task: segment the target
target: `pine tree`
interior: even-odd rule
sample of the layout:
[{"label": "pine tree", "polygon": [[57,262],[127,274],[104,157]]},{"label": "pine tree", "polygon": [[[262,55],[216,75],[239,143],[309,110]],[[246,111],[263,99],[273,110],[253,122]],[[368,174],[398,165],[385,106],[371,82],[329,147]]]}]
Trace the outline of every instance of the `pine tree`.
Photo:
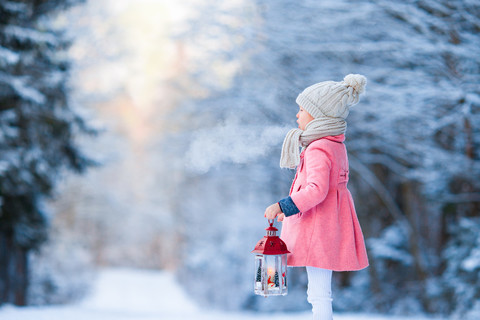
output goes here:
[{"label": "pine tree", "polygon": [[279,284],[279,280],[278,271],[276,271],[274,277],[274,281],[275,287],[279,287],[280,286]]},{"label": "pine tree", "polygon": [[0,1],[0,177],[0,303],[27,304],[26,298],[29,269],[27,255],[30,250],[37,248],[47,238],[48,228],[48,219],[41,205],[42,200],[52,195],[60,169],[65,168],[80,172],[92,163],[82,155],[75,144],[73,138],[74,134],[80,132],[91,132],[82,118],[73,111],[68,100],[66,83],[69,66],[68,61],[60,57],[60,53],[68,47],[68,43],[60,32],[45,24],[47,16],[80,0],[54,0],[28,1]]},{"label": "pine tree", "polygon": [[261,266],[260,264],[257,270],[256,278],[256,282],[261,282],[262,280],[262,275],[260,274],[262,274],[261,270]]}]

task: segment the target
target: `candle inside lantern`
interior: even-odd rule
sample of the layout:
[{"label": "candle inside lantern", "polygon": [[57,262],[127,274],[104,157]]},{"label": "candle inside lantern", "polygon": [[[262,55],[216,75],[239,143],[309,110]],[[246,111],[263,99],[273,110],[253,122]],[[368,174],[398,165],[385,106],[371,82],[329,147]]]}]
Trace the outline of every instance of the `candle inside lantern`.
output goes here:
[{"label": "candle inside lantern", "polygon": [[270,276],[273,276],[275,273],[275,269],[271,267],[270,266],[267,270],[267,274]]}]

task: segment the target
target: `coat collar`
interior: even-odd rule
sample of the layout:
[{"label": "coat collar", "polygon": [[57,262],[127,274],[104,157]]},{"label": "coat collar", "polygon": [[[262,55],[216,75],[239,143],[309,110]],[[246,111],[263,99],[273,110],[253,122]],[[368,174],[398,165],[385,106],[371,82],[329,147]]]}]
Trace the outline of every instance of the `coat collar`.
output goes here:
[{"label": "coat collar", "polygon": [[326,139],[327,139],[332,141],[341,143],[345,141],[345,135],[343,134],[335,136],[328,136],[323,138]]},{"label": "coat collar", "polygon": [[339,134],[341,135],[331,136],[326,136],[313,141],[309,144],[309,145],[315,142],[316,141],[323,139],[325,139],[336,142],[341,143],[343,143],[345,140],[345,135],[343,134]]},{"label": "coat collar", "polygon": [[[312,141],[313,142],[308,145],[310,145],[314,142],[323,139],[325,139],[339,143],[343,143],[345,140],[345,135],[343,134],[335,136],[329,136],[323,137],[319,139]],[[301,159],[302,158],[304,157],[304,153],[308,146],[305,148],[304,148],[300,155]]]}]

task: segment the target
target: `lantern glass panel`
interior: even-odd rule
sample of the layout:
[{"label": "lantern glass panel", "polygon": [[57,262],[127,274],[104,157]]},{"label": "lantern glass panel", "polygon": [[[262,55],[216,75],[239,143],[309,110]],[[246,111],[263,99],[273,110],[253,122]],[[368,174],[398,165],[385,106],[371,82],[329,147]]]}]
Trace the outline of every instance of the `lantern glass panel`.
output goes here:
[{"label": "lantern glass panel", "polygon": [[278,276],[279,270],[279,256],[277,255],[267,255],[265,258],[266,262],[267,284],[267,289],[268,293],[273,294],[278,293],[280,290],[279,275]]},{"label": "lantern glass panel", "polygon": [[264,270],[264,262],[263,255],[256,255],[255,258],[255,293],[257,294],[261,294],[263,293],[265,288],[264,283]]},{"label": "lantern glass panel", "polygon": [[285,295],[286,295],[288,290],[287,283],[287,256],[286,254],[282,254],[281,257],[281,270],[282,288],[282,294]]},{"label": "lantern glass panel", "polygon": [[266,296],[275,295],[287,295],[287,284],[286,280],[287,270],[287,261],[286,254],[282,254],[280,255],[256,255],[255,260],[255,294]]}]

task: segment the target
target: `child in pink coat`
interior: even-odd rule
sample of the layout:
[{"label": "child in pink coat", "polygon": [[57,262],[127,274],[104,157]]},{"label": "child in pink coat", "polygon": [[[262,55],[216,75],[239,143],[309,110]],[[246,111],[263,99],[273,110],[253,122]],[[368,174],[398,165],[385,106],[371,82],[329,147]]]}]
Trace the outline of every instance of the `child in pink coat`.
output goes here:
[{"label": "child in pink coat", "polygon": [[283,145],[280,166],[285,168],[296,169],[296,175],[291,187],[289,196],[268,207],[265,212],[265,218],[283,221],[281,236],[291,254],[288,255],[288,265],[297,267],[306,266],[308,278],[308,301],[312,304],[313,320],[332,320],[331,279],[332,271],[351,271],[363,269],[369,265],[362,232],[356,214],[352,197],[347,187],[349,172],[347,153],[344,143],[346,127],[346,118],[349,112],[349,108],[357,103],[366,86],[366,77],[356,74],[349,74],[340,82],[326,81],[315,84],[305,89],[296,99],[299,106],[297,117],[298,129],[293,129],[286,135]]}]

